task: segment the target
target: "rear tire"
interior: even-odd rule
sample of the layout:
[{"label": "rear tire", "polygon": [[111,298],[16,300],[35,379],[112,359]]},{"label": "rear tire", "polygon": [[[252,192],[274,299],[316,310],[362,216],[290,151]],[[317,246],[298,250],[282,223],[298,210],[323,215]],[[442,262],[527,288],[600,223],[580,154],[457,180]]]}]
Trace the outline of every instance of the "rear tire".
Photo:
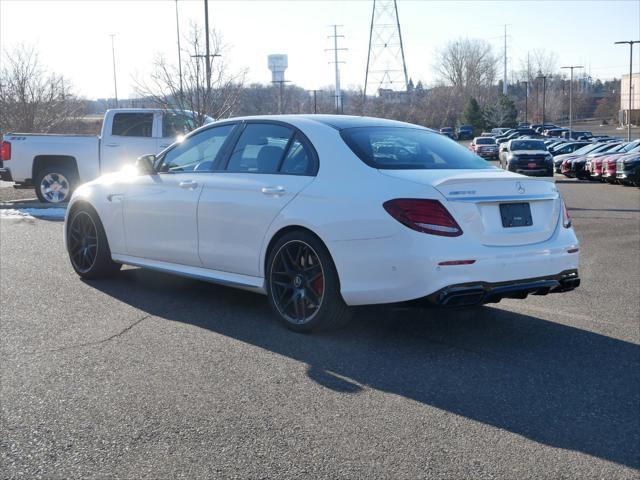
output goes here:
[{"label": "rear tire", "polygon": [[300,230],[284,234],[271,248],[266,267],[266,280],[268,300],[274,312],[287,328],[297,332],[307,333],[315,331],[335,329],[342,327],[348,322],[351,312],[341,296],[339,278],[333,261],[327,249],[319,239],[308,232]]},{"label": "rear tire", "polygon": [[78,182],[77,176],[70,168],[63,166],[47,166],[38,172],[35,177],[34,184],[37,197],[43,203],[50,203],[55,204],[68,202]]},{"label": "rear tire", "polygon": [[72,211],[67,227],[67,248],[72,266],[78,275],[87,279],[96,279],[108,277],[120,270],[121,264],[117,263],[112,260],[107,238],[101,222],[97,214],[93,208],[82,205]]}]

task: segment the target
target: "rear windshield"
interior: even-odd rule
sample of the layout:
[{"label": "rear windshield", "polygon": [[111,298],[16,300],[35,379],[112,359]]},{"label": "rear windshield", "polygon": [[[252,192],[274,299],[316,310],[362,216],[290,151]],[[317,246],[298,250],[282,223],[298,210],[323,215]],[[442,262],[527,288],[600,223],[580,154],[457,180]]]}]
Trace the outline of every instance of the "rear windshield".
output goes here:
[{"label": "rear windshield", "polygon": [[522,141],[512,141],[511,146],[511,150],[546,150],[546,146],[542,141],[530,140],[526,140]]},{"label": "rear windshield", "polygon": [[341,131],[342,138],[352,151],[363,161],[370,166],[379,169],[491,169],[496,168],[489,163],[455,142],[445,137],[428,130],[406,127],[359,127],[346,129]]},{"label": "rear windshield", "polygon": [[479,145],[491,144],[494,145],[496,143],[494,138],[486,137],[480,137],[475,139],[475,143]]}]

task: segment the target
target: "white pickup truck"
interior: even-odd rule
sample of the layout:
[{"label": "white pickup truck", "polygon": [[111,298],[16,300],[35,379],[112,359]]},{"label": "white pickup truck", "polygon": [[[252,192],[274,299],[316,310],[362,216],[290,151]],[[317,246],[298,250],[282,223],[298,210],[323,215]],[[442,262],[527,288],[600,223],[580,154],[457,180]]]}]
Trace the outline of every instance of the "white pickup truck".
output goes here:
[{"label": "white pickup truck", "polygon": [[[175,141],[178,136],[183,135],[194,129],[193,112],[155,109],[132,109],[108,109],[104,117],[101,135],[72,135],[7,133],[2,140],[0,171],[0,179],[15,182],[17,187],[33,185],[41,202],[59,203],[68,201],[74,189],[80,184],[91,180],[105,173],[117,171],[125,165],[134,163],[138,156],[157,153]],[[207,123],[214,120],[207,117]]]}]

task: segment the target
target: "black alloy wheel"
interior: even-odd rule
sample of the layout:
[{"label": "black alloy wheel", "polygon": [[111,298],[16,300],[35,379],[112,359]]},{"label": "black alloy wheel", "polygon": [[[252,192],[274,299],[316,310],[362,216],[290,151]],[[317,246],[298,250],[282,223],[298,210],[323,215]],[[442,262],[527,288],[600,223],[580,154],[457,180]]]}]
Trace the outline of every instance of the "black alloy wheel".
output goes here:
[{"label": "black alloy wheel", "polygon": [[80,273],[85,273],[90,271],[96,260],[98,249],[98,234],[96,225],[87,211],[80,211],[74,217],[69,227],[68,242],[68,248],[71,261],[75,269]]},{"label": "black alloy wheel", "polygon": [[290,323],[303,324],[309,322],[315,315],[322,304],[324,296],[324,272],[317,254],[310,246],[301,241],[291,241],[281,247],[276,254],[270,272],[273,300],[280,314]]},{"label": "black alloy wheel", "polygon": [[72,265],[77,274],[86,279],[95,279],[107,277],[120,270],[121,264],[113,261],[105,232],[99,217],[93,208],[87,205],[80,205],[72,208],[68,221],[66,234],[68,254]]},{"label": "black alloy wheel", "polygon": [[269,303],[276,314],[287,327],[298,332],[307,332],[337,328],[344,325],[348,321],[350,312],[341,295],[339,278],[331,256],[322,242],[316,236],[304,231],[295,231],[285,235],[277,241],[271,250],[267,264],[266,280]]}]

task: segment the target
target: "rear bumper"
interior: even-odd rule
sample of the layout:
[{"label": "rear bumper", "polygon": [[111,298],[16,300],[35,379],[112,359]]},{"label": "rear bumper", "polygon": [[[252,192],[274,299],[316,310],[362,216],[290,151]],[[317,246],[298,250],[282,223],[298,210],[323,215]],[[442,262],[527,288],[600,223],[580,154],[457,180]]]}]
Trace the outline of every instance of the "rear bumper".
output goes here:
[{"label": "rear bumper", "polygon": [[581,285],[577,270],[568,270],[556,275],[515,281],[494,283],[481,282],[453,285],[445,287],[424,298],[414,301],[422,304],[424,303],[440,307],[452,307],[471,306],[498,302],[504,298],[512,298],[525,299],[529,294],[538,295],[546,295],[550,293],[559,293],[571,291]]},{"label": "rear bumper", "polygon": [[13,178],[10,170],[6,168],[0,168],[0,180],[9,182],[13,182]]},{"label": "rear bumper", "polygon": [[516,168],[510,171],[525,175],[534,176],[552,176],[553,174],[553,169],[549,168],[550,169],[524,169]]}]

